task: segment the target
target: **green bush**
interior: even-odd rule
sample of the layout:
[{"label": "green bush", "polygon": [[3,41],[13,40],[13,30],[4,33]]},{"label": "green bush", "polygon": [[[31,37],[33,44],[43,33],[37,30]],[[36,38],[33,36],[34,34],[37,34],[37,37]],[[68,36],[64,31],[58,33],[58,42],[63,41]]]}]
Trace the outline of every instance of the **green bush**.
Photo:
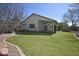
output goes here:
[{"label": "green bush", "polygon": [[14,31],[12,30],[7,30],[5,31],[1,33],[12,33]]}]

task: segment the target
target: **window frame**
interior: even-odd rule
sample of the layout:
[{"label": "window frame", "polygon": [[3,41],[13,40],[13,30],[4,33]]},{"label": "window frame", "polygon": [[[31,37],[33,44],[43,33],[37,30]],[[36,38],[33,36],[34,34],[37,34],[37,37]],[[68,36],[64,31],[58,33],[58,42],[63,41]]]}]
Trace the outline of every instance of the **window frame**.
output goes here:
[{"label": "window frame", "polygon": [[36,28],[35,27],[35,24],[29,24],[29,28],[32,29]]}]

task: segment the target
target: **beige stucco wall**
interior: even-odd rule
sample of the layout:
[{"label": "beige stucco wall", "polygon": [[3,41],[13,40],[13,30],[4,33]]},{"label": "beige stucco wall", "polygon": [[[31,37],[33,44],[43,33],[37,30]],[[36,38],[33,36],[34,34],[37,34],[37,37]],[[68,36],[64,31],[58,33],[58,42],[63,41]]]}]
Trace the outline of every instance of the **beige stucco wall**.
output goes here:
[{"label": "beige stucco wall", "polygon": [[[26,29],[29,30],[34,31],[38,31],[38,24],[36,19],[34,15],[30,17],[22,24],[27,24]],[[35,24],[35,28],[31,28],[33,29],[29,28],[29,24]]]},{"label": "beige stucco wall", "polygon": [[[47,26],[48,26],[48,31],[52,31],[53,30],[53,28],[51,28],[48,26],[48,23],[49,23],[53,25],[52,23],[53,23],[52,20],[48,20],[48,19],[36,15],[34,15],[35,19],[37,21],[37,31],[44,31],[44,21],[47,22]],[[52,22],[52,23],[51,23]]]},{"label": "beige stucco wall", "polygon": [[43,25],[44,25],[42,21],[38,21],[38,31],[43,31],[44,27]]},{"label": "beige stucco wall", "polygon": [[51,21],[53,20],[49,20],[43,17],[42,17],[35,15],[34,15],[37,20],[46,21]]},{"label": "beige stucco wall", "polygon": [[[40,17],[36,15],[33,15],[27,19],[23,24],[27,24],[27,26],[23,26],[27,29],[25,30],[37,31],[43,31],[44,29],[44,25],[42,21],[50,21],[51,23],[51,20],[46,19],[42,17]],[[35,24],[35,28],[31,29],[30,27],[29,29],[29,24]],[[51,31],[52,29],[48,27],[48,30]]]}]

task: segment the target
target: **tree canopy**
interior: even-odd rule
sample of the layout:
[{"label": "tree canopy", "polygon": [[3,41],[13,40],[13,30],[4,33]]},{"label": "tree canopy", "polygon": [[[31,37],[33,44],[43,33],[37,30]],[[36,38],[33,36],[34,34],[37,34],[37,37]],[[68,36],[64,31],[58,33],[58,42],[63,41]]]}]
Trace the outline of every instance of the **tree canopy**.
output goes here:
[{"label": "tree canopy", "polygon": [[23,4],[18,3],[20,4],[14,3],[1,3],[0,6],[0,32],[4,31],[2,30],[6,31],[7,29],[7,31],[12,30],[17,28],[15,27],[19,25],[16,24],[20,24],[21,20],[23,17]]},{"label": "tree canopy", "polygon": [[74,25],[78,23],[79,21],[79,4],[77,3],[78,4],[74,3],[76,4],[70,4],[71,8],[67,10],[69,11],[67,12],[63,15],[63,20],[65,23],[65,21],[73,23],[71,24]]}]

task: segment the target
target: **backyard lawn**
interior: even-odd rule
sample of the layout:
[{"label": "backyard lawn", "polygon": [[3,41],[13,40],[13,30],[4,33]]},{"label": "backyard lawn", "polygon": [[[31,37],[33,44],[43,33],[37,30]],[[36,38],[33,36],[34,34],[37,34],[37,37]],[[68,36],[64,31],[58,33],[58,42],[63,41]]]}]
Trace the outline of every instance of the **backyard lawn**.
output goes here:
[{"label": "backyard lawn", "polygon": [[24,35],[19,35],[8,39],[7,41],[14,44],[19,46],[20,48],[21,46],[22,51],[26,54],[24,55],[31,56],[64,56],[62,55],[67,56],[69,56],[67,55],[72,56],[72,55],[77,56],[78,55],[79,57],[79,40],[78,40],[74,37],[72,33],[68,32],[57,32],[56,34],[48,35],[43,35],[39,34],[35,35],[37,34],[31,34],[33,35],[30,34],[26,35],[28,34]]}]

